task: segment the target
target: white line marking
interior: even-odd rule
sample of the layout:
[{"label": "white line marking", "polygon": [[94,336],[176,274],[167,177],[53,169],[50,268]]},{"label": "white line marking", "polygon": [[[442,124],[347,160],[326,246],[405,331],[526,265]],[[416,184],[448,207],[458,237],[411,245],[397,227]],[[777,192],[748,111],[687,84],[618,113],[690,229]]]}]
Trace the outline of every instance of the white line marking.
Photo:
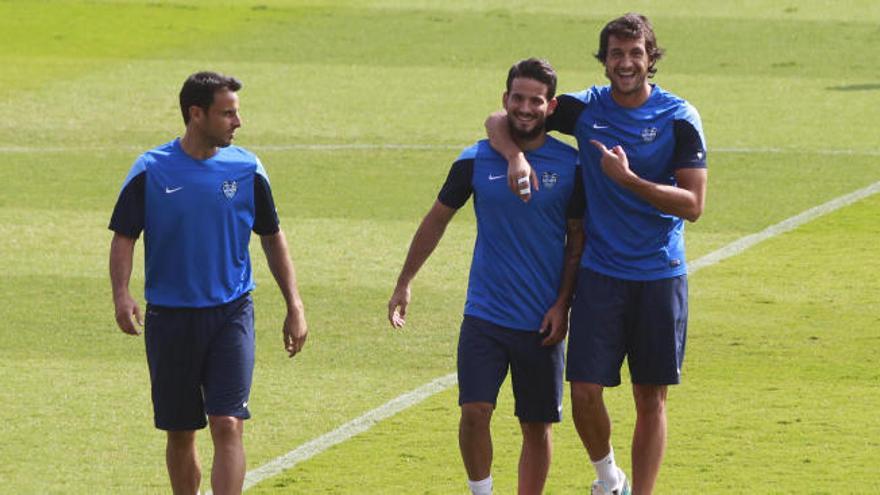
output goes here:
[{"label": "white line marking", "polygon": [[[324,144],[291,143],[287,144],[255,144],[244,147],[256,151],[329,151],[369,151],[373,150],[404,151],[460,150],[470,145],[440,144],[367,143],[328,143]],[[714,148],[709,150],[710,155],[715,153],[726,154],[810,154],[826,156],[880,156],[880,150],[824,149],[776,148],[769,147],[763,148],[733,147],[729,148]],[[141,152],[156,146],[152,145],[84,146],[0,146],[0,154],[10,154],[88,152],[105,152],[124,151]]]},{"label": "white line marking", "polygon": [[282,456],[247,473],[244,482],[244,489],[248,489],[263,480],[276,475],[334,446],[370,429],[377,423],[415,405],[436,394],[453,386],[457,383],[457,375],[453,373],[434,380],[394,399],[335,429],[302,445]]},{"label": "white line marking", "polygon": [[696,260],[688,265],[690,275],[700,269],[713,265],[723,260],[741,253],[747,249],[759,243],[776,236],[790,231],[812,220],[880,192],[880,182],[876,182],[868,186],[809,209],[797,215],[770,226],[760,232],[745,236],[727,245]]},{"label": "white line marking", "polygon": [[[271,152],[276,151],[367,151],[375,150],[406,151],[455,150],[463,150],[468,145],[436,144],[406,144],[384,143],[375,144],[369,143],[333,143],[323,144],[293,143],[291,144],[256,144],[243,146],[250,150]],[[14,154],[85,152],[116,152],[123,151],[142,152],[157,146],[153,145],[83,146],[0,146],[0,154]]]},{"label": "white line marking", "polygon": [[[302,445],[282,456],[247,473],[245,478],[244,489],[249,488],[268,478],[275,476],[316,455],[359,434],[368,430],[377,423],[423,401],[433,395],[454,386],[457,382],[456,374],[452,373],[434,380],[412,391],[402,395],[323,435]],[[689,274],[718,263],[723,260],[739,254],[759,243],[792,230],[812,220],[880,192],[880,180],[864,188],[819,205],[764,229],[760,232],[743,237],[690,263]]]},{"label": "white line marking", "polygon": [[263,151],[313,150],[322,151],[357,150],[462,150],[467,146],[449,144],[445,145],[441,144],[399,144],[387,143],[383,144],[355,143],[351,144],[294,144],[256,145],[252,146],[253,149]]},{"label": "white line marking", "polygon": [[880,150],[863,150],[841,149],[817,149],[813,150],[805,149],[783,148],[728,148],[708,149],[709,154],[716,153],[723,153],[734,154],[738,153],[747,154],[755,154],[759,153],[774,154],[814,154],[826,156],[835,156],[839,155],[854,156],[880,156]]}]

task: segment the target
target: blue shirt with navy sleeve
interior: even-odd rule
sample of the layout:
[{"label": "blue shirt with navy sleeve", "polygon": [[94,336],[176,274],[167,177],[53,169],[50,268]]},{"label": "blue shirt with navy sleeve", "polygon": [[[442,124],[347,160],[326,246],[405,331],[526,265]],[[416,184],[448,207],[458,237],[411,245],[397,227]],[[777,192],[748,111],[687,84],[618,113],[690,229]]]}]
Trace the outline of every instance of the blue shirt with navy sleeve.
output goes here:
[{"label": "blue shirt with navy sleeve", "polygon": [[587,202],[585,222],[586,243],[581,265],[605,275],[628,280],[654,280],[678,276],[686,273],[683,219],[664,213],[633,193],[615,183],[603,173],[600,163],[601,153],[588,140],[595,139],[610,149],[620,144],[626,153],[630,167],[640,178],[659,184],[676,185],[675,172],[682,168],[706,168],[706,146],[700,118],[695,108],[684,100],[652,84],[652,90],[647,102],[636,108],[623,108],[612,99],[610,86],[593,87],[581,92],[559,96],[556,112],[548,119],[547,128],[575,136],[577,140]]},{"label": "blue shirt with navy sleeve", "polygon": [[145,298],[149,303],[160,306],[197,308],[221,305],[234,300],[252,290],[254,286],[249,251],[250,232],[267,235],[279,232],[279,223],[266,173],[257,156],[238,146],[220,147],[215,155],[205,160],[197,160],[186,154],[177,139],[143,154],[136,160],[124,182],[108,228],[119,234],[136,239],[143,230],[145,250]]},{"label": "blue shirt with navy sleeve", "polygon": [[544,145],[525,154],[536,171],[540,184],[540,194],[534,194],[527,204],[509,191],[507,184],[507,161],[484,140],[465,150],[453,165],[438,198],[442,204],[455,209],[462,207],[473,193],[477,230],[464,314],[477,317],[508,328],[527,331],[539,331],[544,315],[557,299],[563,268],[568,218],[582,218],[584,202],[576,149],[548,136]]}]

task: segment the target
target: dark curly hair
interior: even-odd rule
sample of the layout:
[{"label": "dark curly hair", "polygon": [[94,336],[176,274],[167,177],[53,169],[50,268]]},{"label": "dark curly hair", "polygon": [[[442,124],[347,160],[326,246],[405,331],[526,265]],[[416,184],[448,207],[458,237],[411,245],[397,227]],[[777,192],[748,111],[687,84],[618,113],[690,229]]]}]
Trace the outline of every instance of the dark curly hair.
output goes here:
[{"label": "dark curly hair", "polygon": [[657,70],[654,64],[662,58],[664,50],[658,46],[653,28],[649,20],[643,14],[629,13],[610,22],[601,30],[599,49],[595,56],[604,66],[607,56],[609,39],[612,35],[619,38],[632,40],[644,37],[646,51],[649,58],[648,77],[653,77]]}]

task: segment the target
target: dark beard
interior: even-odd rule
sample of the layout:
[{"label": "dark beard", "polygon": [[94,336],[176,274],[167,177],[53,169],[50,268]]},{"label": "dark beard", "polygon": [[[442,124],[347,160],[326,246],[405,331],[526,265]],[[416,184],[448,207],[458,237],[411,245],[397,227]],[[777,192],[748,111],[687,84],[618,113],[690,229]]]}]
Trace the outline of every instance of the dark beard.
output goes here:
[{"label": "dark beard", "polygon": [[545,133],[545,122],[541,121],[540,125],[536,125],[531,131],[522,131],[517,128],[509,118],[508,120],[508,127],[512,137],[516,140],[521,141],[528,141],[536,138]]}]

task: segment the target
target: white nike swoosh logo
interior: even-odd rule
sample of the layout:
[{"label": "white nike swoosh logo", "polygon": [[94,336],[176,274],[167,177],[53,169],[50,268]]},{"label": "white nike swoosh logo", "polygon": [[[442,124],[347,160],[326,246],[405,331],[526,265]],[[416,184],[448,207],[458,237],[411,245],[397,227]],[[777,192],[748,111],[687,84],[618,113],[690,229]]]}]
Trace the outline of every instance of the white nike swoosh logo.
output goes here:
[{"label": "white nike swoosh logo", "polygon": [[593,123],[592,127],[594,128],[592,129],[605,129],[610,127],[607,125],[601,125],[597,123]]},{"label": "white nike swoosh logo", "polygon": [[495,176],[495,175],[490,174],[487,178],[491,181],[497,180],[503,178],[507,177],[506,176],[505,174]]},{"label": "white nike swoosh logo", "polygon": [[165,193],[167,194],[171,194],[180,190],[184,187],[182,186],[174,188],[165,187]]}]

